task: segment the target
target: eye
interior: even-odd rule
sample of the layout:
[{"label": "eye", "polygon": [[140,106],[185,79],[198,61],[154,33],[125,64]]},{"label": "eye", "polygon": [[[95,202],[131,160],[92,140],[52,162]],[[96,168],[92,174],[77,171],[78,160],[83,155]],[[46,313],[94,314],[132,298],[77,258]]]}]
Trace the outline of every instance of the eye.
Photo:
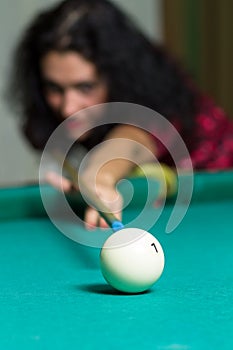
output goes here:
[{"label": "eye", "polygon": [[43,84],[43,86],[46,92],[49,93],[53,93],[62,94],[64,93],[64,89],[60,86],[55,83],[48,81],[44,81]]},{"label": "eye", "polygon": [[97,84],[96,82],[82,82],[84,83],[80,83],[76,85],[76,89],[80,91],[85,94],[89,94],[90,93],[96,88]]}]

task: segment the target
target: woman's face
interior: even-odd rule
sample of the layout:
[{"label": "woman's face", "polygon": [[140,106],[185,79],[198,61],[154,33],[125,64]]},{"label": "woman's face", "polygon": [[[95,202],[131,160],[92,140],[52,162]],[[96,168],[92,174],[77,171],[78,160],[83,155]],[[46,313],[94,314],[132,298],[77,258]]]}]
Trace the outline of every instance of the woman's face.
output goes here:
[{"label": "woman's face", "polygon": [[66,119],[72,115],[88,107],[107,102],[108,92],[107,85],[105,81],[99,77],[95,65],[85,59],[79,54],[73,51],[65,52],[50,51],[42,58],[41,65],[41,72],[44,90],[44,95],[48,104],[60,119]]}]

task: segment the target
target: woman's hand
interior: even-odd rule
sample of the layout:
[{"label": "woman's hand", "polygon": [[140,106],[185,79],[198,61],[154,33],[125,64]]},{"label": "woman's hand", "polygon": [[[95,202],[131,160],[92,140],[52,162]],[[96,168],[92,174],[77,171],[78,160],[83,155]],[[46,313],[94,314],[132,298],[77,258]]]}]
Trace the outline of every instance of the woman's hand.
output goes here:
[{"label": "woman's hand", "polygon": [[[121,220],[123,200],[121,194],[115,190],[115,188],[106,184],[100,184],[97,183],[95,187],[96,188],[92,188],[92,192],[95,192],[98,197],[101,201],[109,210],[109,212],[113,213],[116,217],[117,219]],[[85,225],[87,229],[92,229],[97,226],[101,227],[102,228],[107,228],[109,227],[107,223],[106,222],[93,207],[89,206],[86,211],[84,217]]]},{"label": "woman's hand", "polygon": [[[115,215],[117,219],[121,220],[123,200],[121,194],[115,190],[115,187],[113,183],[105,178],[106,179],[99,179],[94,185],[93,181],[89,181],[89,189],[97,195],[107,208]],[[86,210],[84,218],[85,226],[88,230],[94,229],[96,227],[107,228],[109,227],[105,220],[101,217],[97,210],[90,206],[88,206]],[[63,192],[68,193],[73,189],[73,185],[71,181],[64,177],[62,177],[55,172],[51,171],[46,174],[46,181],[54,187]]]},{"label": "woman's hand", "polygon": [[[116,183],[127,176],[135,165],[154,160],[155,148],[150,135],[143,130],[131,125],[119,125],[112,130],[102,143],[95,147],[93,151],[85,158],[85,162],[81,176],[87,185],[90,191],[94,192],[101,200],[104,204],[119,220],[121,219],[123,202],[122,196],[116,190]],[[100,216],[96,210],[89,206],[86,211],[85,216],[85,226],[89,229],[93,228],[97,226],[104,228],[108,227],[107,223]],[[73,186],[69,180],[60,176],[53,172],[49,172],[46,177],[48,182],[62,191],[69,192]]]}]

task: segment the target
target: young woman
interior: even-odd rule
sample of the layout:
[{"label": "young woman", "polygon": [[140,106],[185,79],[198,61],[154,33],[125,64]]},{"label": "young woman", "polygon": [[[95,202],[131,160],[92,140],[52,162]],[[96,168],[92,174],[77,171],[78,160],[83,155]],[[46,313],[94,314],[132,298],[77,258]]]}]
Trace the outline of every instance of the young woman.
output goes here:
[{"label": "young woman", "polygon": [[[233,167],[233,127],[220,108],[216,107],[209,98],[200,94],[193,85],[190,80],[162,48],[151,43],[117,7],[106,0],[66,0],[37,16],[26,30],[16,51],[11,89],[15,94],[11,97],[21,108],[23,121],[22,128],[25,135],[33,147],[43,150],[49,137],[61,122],[85,108],[108,102],[130,102],[151,108],[163,116],[175,126],[186,144],[190,153],[194,169],[220,169]],[[122,140],[118,144],[124,154],[120,159],[116,156],[116,147],[109,148],[107,143],[93,153],[90,167],[86,171],[86,176],[92,175],[95,164],[105,160],[106,154],[113,152],[112,160],[106,163],[97,173],[95,187],[104,200],[115,202],[109,206],[120,215],[121,209],[121,197],[115,193],[115,183],[128,174],[134,165],[130,159],[135,152],[135,144],[141,144],[163,162],[170,164],[170,158],[154,137],[141,128],[122,123],[99,126],[97,129],[90,130],[75,141],[89,151],[104,140]],[[89,225],[96,225],[99,219],[96,211],[90,208],[86,212],[85,222]],[[143,147],[137,155],[137,163],[150,161]],[[55,186],[60,186],[60,180],[55,173],[50,173],[48,179]],[[71,187],[70,181],[64,178],[62,184],[63,190],[68,191]],[[87,121],[83,120],[82,124],[75,127],[87,127]],[[100,226],[105,226],[104,222],[100,220]]]}]

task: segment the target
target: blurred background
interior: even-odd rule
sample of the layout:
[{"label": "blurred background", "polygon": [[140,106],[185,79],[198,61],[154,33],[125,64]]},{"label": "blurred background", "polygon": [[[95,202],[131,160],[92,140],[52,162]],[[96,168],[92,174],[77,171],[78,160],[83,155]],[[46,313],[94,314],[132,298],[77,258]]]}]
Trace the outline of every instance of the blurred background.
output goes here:
[{"label": "blurred background", "polygon": [[[233,1],[227,0],[112,0],[125,10],[152,39],[165,45],[168,49],[189,71],[200,88],[214,98],[218,104],[222,106],[231,118],[233,115],[233,70],[232,66],[233,58],[233,43],[231,37],[233,30],[231,15],[233,11]],[[40,10],[57,2],[57,0],[0,0],[0,50],[1,54],[0,61],[0,186],[4,186],[38,180],[39,154],[35,153],[21,136],[19,129],[19,119],[17,115],[13,115],[4,100],[4,90],[7,80],[12,52],[15,45],[22,31],[34,15]]]}]

